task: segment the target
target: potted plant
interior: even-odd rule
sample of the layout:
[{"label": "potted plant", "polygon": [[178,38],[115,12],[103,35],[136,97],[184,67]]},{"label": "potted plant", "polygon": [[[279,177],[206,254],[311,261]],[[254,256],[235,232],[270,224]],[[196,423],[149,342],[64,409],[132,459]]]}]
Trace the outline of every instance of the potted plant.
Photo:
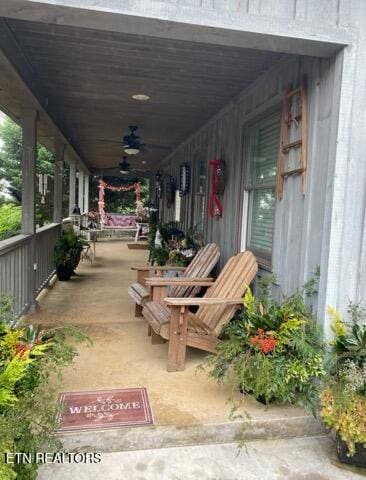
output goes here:
[{"label": "potted plant", "polygon": [[[71,365],[77,354],[76,342],[91,343],[88,337],[81,331],[70,325],[61,326],[45,330],[41,326],[23,325],[15,316],[11,297],[0,295],[0,446],[2,454],[0,456],[0,479],[5,480],[36,480],[38,467],[35,457],[36,452],[50,452],[55,453],[63,450],[62,444],[54,432],[59,427],[57,418],[60,408],[57,399],[60,385],[57,379],[61,379],[63,368]],[[5,462],[5,451],[13,455],[17,452],[26,452],[32,456],[32,463]]]},{"label": "potted plant", "polygon": [[254,296],[248,287],[243,302],[243,309],[226,328],[224,337],[217,347],[217,355],[208,358],[210,376],[220,381],[227,380],[233,385],[234,389],[239,390],[243,393],[250,394],[263,403],[275,402],[280,403],[288,402],[292,404],[305,406],[315,412],[318,396],[318,385],[325,372],[323,366],[323,341],[316,321],[311,314],[311,310],[304,301],[304,296],[314,294],[314,280],[312,280],[292,296],[278,302],[273,299],[271,293],[271,283],[274,279],[269,277],[260,282],[258,297]]},{"label": "potted plant", "polygon": [[72,231],[74,230],[70,229],[62,233],[62,234],[57,240],[54,247],[54,259],[57,277],[61,281],[66,281],[70,279],[79,263],[82,250],[86,242]]},{"label": "potted plant", "polygon": [[342,462],[366,468],[366,324],[366,310],[359,305],[351,303],[348,310],[350,317],[350,322],[343,321],[338,313],[332,307],[328,310],[332,318],[332,330],[334,334],[334,339],[331,344],[329,367],[329,373],[325,382],[320,398],[321,409],[320,414],[326,427],[335,432],[338,457]]}]

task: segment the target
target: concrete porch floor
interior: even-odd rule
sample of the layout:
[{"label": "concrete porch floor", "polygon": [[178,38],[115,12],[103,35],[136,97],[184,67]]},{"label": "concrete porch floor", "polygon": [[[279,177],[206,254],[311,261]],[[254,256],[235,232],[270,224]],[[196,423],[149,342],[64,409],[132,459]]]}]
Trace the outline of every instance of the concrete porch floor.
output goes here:
[{"label": "concrete porch floor", "polygon": [[[186,368],[184,372],[167,373],[166,366],[168,344],[152,345],[147,333],[147,325],[143,319],[134,317],[134,306],[127,292],[128,285],[135,279],[135,273],[129,268],[135,264],[146,262],[148,252],[140,250],[128,250],[126,241],[99,241],[96,246],[96,260],[94,264],[83,261],[77,271],[77,276],[68,282],[56,282],[39,296],[40,312],[28,316],[28,321],[46,326],[73,324],[84,330],[95,343],[91,348],[81,346],[73,367],[66,369],[60,391],[80,391],[132,387],[146,387],[149,394],[155,426],[175,427],[225,424],[229,424],[230,405],[226,402],[231,393],[230,387],[218,384],[197,368],[205,357],[205,352],[189,349],[187,353]],[[285,424],[286,420],[293,421],[295,427],[285,432],[284,436],[307,433],[314,434],[321,430],[312,422],[309,427],[303,425],[304,414],[302,410],[289,407],[266,407],[248,398],[247,407],[253,419],[259,421],[258,428],[265,436],[266,432],[266,421],[276,421],[277,427]],[[269,428],[268,437],[277,435]],[[296,425],[301,425],[300,431],[296,433]],[[230,435],[226,441],[233,441]]]}]

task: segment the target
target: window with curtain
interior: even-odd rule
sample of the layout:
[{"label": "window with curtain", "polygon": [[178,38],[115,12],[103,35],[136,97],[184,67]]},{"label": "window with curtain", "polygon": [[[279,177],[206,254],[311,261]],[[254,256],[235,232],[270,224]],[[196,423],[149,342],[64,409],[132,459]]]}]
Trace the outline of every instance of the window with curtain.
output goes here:
[{"label": "window with curtain", "polygon": [[275,196],[277,167],[280,139],[280,127],[281,117],[280,112],[276,112],[249,127],[248,132],[248,171],[246,188],[249,194],[249,201],[247,235],[247,248],[253,251],[256,255],[260,264],[270,267],[271,263],[276,194]]}]

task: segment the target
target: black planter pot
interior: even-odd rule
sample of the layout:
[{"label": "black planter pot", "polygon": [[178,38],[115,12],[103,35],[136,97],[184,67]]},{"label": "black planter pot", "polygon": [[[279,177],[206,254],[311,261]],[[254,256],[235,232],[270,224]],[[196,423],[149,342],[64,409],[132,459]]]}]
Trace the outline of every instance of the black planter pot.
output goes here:
[{"label": "black planter pot", "polygon": [[73,274],[75,274],[74,271],[77,267],[79,265],[80,259],[80,254],[79,256],[75,256],[72,261],[72,266]]},{"label": "black planter pot", "polygon": [[56,274],[59,281],[67,281],[71,278],[73,271],[70,267],[59,265],[60,266],[56,266]]},{"label": "black planter pot", "polygon": [[[260,403],[264,405],[268,405],[274,402],[274,400],[270,399],[267,401],[265,397],[262,395],[260,395],[256,397],[253,397]],[[254,396],[252,392],[244,389],[240,388],[240,393],[244,394],[242,395],[246,394]]]},{"label": "black planter pot", "polygon": [[356,450],[354,456],[348,456],[348,448],[345,442],[337,435],[336,442],[338,458],[343,463],[359,467],[366,468],[366,448],[361,444],[356,444]]}]

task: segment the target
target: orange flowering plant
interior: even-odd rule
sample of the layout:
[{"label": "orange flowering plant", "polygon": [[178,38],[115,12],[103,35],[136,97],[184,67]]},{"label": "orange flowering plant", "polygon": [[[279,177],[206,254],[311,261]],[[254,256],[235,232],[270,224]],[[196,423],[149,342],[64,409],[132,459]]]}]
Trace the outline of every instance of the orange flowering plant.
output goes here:
[{"label": "orange flowering plant", "polygon": [[[24,452],[29,453],[59,451],[62,446],[53,431],[58,427],[57,414],[60,408],[57,401],[57,382],[55,377],[60,376],[64,367],[70,365],[77,354],[75,342],[91,342],[82,331],[68,325],[47,329],[37,326],[22,324],[16,317],[13,311],[13,301],[10,296],[0,296],[0,452]],[[5,463],[5,456],[0,454],[0,480],[35,480],[37,476],[37,464]],[[54,380],[50,384],[51,374]]]},{"label": "orange flowering plant", "polygon": [[234,320],[227,325],[222,339],[217,348],[217,355],[208,358],[210,376],[220,381],[229,380],[235,388],[252,395],[263,402],[286,402],[307,407],[315,412],[318,401],[318,391],[320,380],[325,374],[323,363],[324,346],[320,330],[312,314],[310,304],[305,300],[315,294],[316,278],[312,279],[293,295],[278,301],[274,299],[272,293],[273,277],[268,277],[259,283],[257,297],[248,286],[243,302],[243,308]]}]

